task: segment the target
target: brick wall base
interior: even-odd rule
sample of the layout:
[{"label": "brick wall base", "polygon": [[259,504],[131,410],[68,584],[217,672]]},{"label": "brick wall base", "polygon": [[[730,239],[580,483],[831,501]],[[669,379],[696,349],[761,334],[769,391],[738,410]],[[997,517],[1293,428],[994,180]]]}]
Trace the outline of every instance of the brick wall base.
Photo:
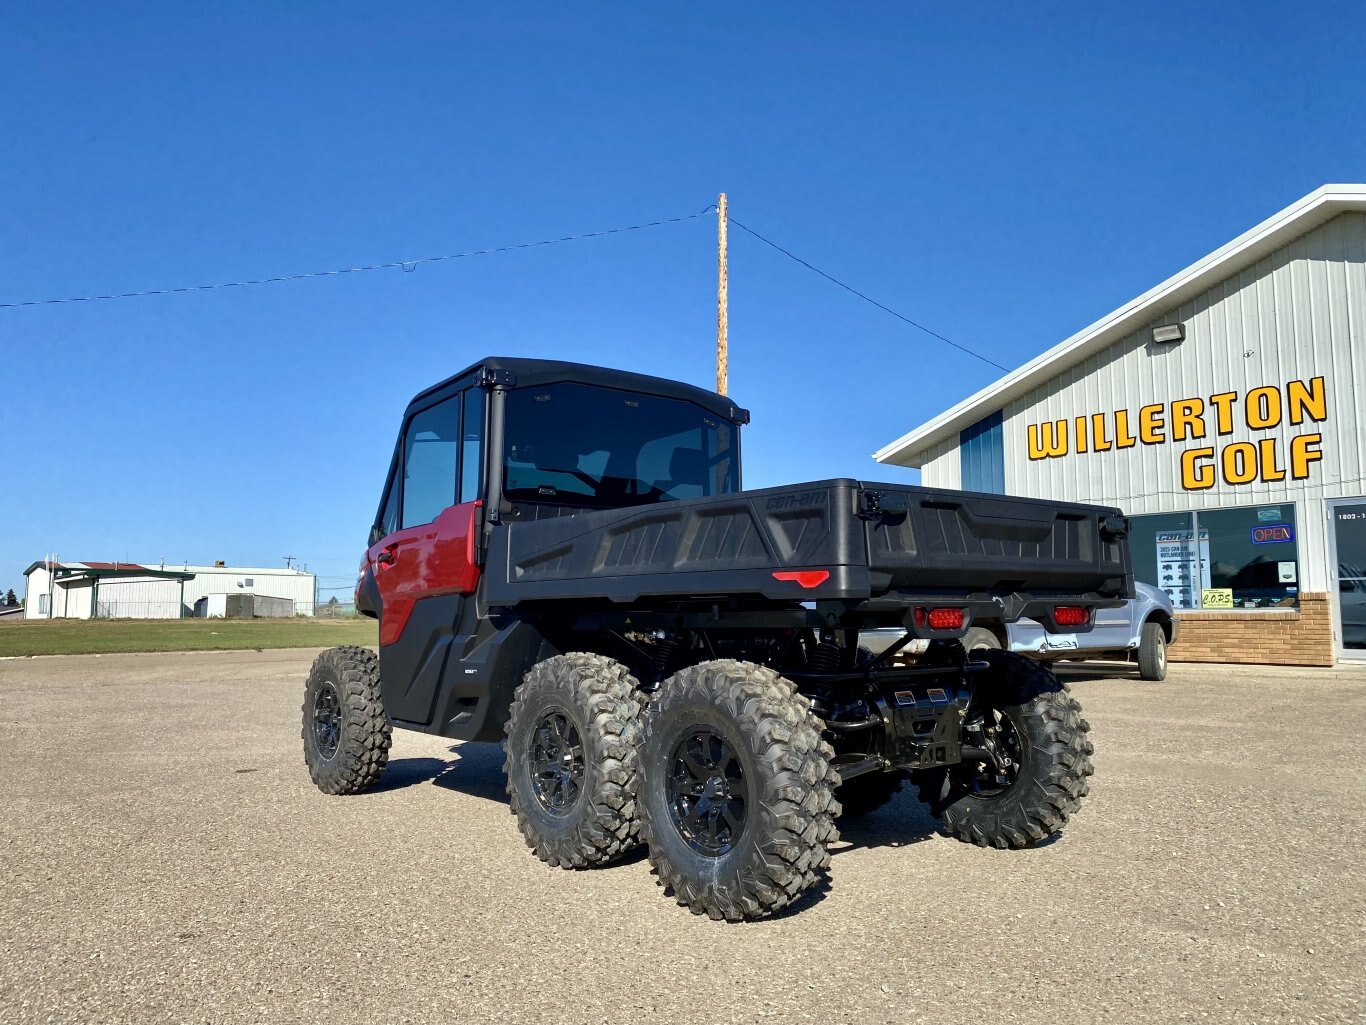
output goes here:
[{"label": "brick wall base", "polygon": [[1169,661],[1285,665],[1330,666],[1336,661],[1332,634],[1330,596],[1324,593],[1300,594],[1300,610],[1229,611],[1209,612],[1198,611],[1178,612],[1179,627],[1178,640],[1169,650]]}]

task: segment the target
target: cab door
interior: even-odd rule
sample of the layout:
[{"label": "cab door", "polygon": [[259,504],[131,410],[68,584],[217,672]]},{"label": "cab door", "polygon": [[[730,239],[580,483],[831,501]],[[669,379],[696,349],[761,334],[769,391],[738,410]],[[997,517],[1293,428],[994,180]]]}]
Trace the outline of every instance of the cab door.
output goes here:
[{"label": "cab door", "polygon": [[472,387],[414,412],[406,422],[397,466],[385,504],[386,534],[367,551],[367,562],[380,599],[380,643],[381,687],[386,711],[391,718],[415,725],[430,725],[439,682],[463,604],[476,590],[480,573],[476,555],[479,543],[484,422],[484,392]]}]

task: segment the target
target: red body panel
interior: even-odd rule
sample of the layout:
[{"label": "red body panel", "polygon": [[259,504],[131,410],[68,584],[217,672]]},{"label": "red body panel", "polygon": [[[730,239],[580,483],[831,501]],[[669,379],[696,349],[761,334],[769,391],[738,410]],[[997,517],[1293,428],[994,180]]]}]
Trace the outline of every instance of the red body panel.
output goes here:
[{"label": "red body panel", "polygon": [[366,555],[382,600],[380,635],[380,645],[393,644],[399,639],[417,600],[430,596],[455,593],[470,594],[476,590],[480,574],[475,558],[478,511],[482,503],[477,501],[446,508],[431,523],[395,531],[370,548]]}]

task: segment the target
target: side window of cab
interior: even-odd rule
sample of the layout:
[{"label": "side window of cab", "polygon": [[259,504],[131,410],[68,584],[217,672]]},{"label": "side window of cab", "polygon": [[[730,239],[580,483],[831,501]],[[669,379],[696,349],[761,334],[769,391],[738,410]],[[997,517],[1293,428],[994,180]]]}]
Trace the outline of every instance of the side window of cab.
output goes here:
[{"label": "side window of cab", "polygon": [[461,414],[461,396],[457,395],[417,412],[409,422],[404,435],[400,519],[401,529],[429,524],[444,510],[456,504],[459,459],[461,444],[460,420]]},{"label": "side window of cab", "polygon": [[431,523],[442,511],[458,503],[468,503],[480,498],[486,402],[483,391],[471,388],[418,412],[406,423],[398,462],[371,538],[373,544],[399,530]]}]

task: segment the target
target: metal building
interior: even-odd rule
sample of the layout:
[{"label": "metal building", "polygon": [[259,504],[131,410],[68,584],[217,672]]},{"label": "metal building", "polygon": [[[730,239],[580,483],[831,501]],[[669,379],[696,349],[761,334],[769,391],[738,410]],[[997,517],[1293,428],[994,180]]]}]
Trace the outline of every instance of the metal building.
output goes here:
[{"label": "metal building", "polygon": [[210,566],[153,567],[137,564],[56,562],[48,560],[33,563],[25,572],[26,585],[25,618],[181,618],[207,614],[210,598],[216,596],[222,609],[227,607],[226,596],[253,596],[258,600],[248,603],[233,601],[234,609],[252,607],[254,614],[287,615],[313,615],[316,603],[316,575],[295,569]]},{"label": "metal building", "polygon": [[881,462],[921,468],[925,485],[1115,504],[1133,516],[1132,547],[1136,576],[1168,591],[1184,622],[1172,659],[1328,665],[1336,658],[1366,658],[1366,207],[1366,185],[1329,185],[1312,193],[1181,272],[875,453]]}]

